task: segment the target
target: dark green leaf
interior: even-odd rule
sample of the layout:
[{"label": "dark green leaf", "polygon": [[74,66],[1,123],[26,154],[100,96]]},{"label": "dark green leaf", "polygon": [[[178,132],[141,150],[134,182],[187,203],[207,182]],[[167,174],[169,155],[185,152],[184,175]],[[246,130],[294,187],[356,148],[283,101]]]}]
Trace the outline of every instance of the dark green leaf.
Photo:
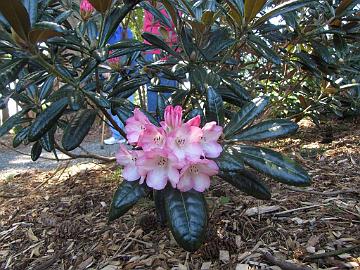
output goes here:
[{"label": "dark green leaf", "polygon": [[157,99],[157,106],[156,111],[158,116],[162,121],[164,118],[164,114],[166,106],[169,105],[167,101],[167,100],[163,94],[159,93],[158,92]]},{"label": "dark green leaf", "polygon": [[105,108],[110,108],[110,102],[106,98],[99,94],[94,92],[85,91],[86,96],[90,98],[97,106]]},{"label": "dark green leaf", "polygon": [[113,97],[118,95],[119,94],[129,90],[136,90],[141,86],[146,84],[150,81],[149,80],[148,78],[144,76],[145,77],[139,77],[128,80],[129,79],[124,79],[119,82],[114,88],[113,90],[109,95],[109,97]]},{"label": "dark green leaf", "polygon": [[235,172],[223,173],[218,176],[235,187],[249,195],[262,200],[267,200],[271,199],[271,194],[269,188],[263,183],[258,179],[256,175],[248,171],[245,170],[241,172]]},{"label": "dark green leaf", "polygon": [[112,0],[89,0],[89,1],[96,10],[101,13],[105,13],[110,7],[112,2]]},{"label": "dark green leaf", "polygon": [[310,184],[310,178],[306,171],[299,165],[294,161],[283,155],[279,153],[269,149],[259,147],[243,145],[235,146],[233,147],[239,151],[245,162],[247,164],[253,168],[271,177],[280,182],[291,185],[300,186],[305,186]]},{"label": "dark green leaf", "polygon": [[31,150],[31,157],[32,161],[34,161],[38,160],[42,152],[42,147],[39,141],[37,142],[35,142]]},{"label": "dark green leaf", "polygon": [[168,186],[165,190],[165,208],[166,210],[168,223],[174,237],[178,244],[187,251],[192,252],[197,250],[201,245],[204,239],[207,226],[208,216],[205,198],[204,198],[203,194],[192,190],[188,192],[181,192],[178,190]]},{"label": "dark green leaf", "polygon": [[232,140],[243,141],[258,141],[266,139],[282,137],[282,136],[292,134],[296,132],[299,127],[297,124],[289,120],[279,119],[273,119],[275,120],[270,120],[259,123],[246,129],[237,135],[232,136]]},{"label": "dark green leaf", "polygon": [[91,109],[86,109],[76,115],[68,125],[64,132],[62,140],[62,144],[65,150],[71,151],[78,147],[82,142],[86,136],[89,132],[95,120],[98,111]]},{"label": "dark green leaf", "polygon": [[[99,47],[103,47],[108,41],[113,34],[126,16],[139,2],[138,0],[134,0],[136,1],[131,1],[126,3],[120,7],[117,7],[113,8],[109,16],[108,15],[105,21],[104,28],[104,30],[100,33],[99,42]],[[102,0],[97,0],[100,1]]]},{"label": "dark green leaf", "polygon": [[232,135],[236,134],[244,127],[252,121],[261,113],[262,113],[265,108],[268,104],[269,103],[269,99],[268,97],[264,97],[262,98],[257,98],[251,101],[238,112],[224,129],[224,133],[226,138],[230,138]]},{"label": "dark green leaf", "polygon": [[34,25],[36,23],[38,14],[38,0],[22,0],[22,2],[27,11],[28,12],[31,25]]},{"label": "dark green leaf", "polygon": [[314,0],[291,0],[293,1],[288,1],[282,4],[278,5],[274,8],[269,11],[264,15],[257,20],[254,24],[254,28],[259,26],[271,18],[275,17],[279,15],[296,10],[307,5],[311,2],[314,2]]},{"label": "dark green leaf", "polygon": [[254,35],[249,35],[248,38],[249,42],[248,44],[259,54],[270,61],[277,65],[281,64],[281,60],[274,50],[271,49],[270,45],[267,45],[261,38],[257,37]]},{"label": "dark green leaf", "polygon": [[30,142],[39,140],[47,131],[55,125],[56,125],[57,121],[61,116],[63,112],[66,108],[68,104],[68,102],[67,98],[63,98],[53,103],[44,111],[37,116],[30,128],[28,137]]},{"label": "dark green leaf", "polygon": [[53,76],[49,76],[43,84],[40,90],[39,97],[40,100],[43,100],[47,98],[53,89],[53,84],[54,86],[55,77]]},{"label": "dark green leaf", "polygon": [[145,196],[149,192],[149,188],[144,184],[140,185],[138,181],[128,182],[130,181],[123,181],[119,186],[113,198],[112,203],[110,209],[109,217],[109,221],[112,221],[122,216],[123,215],[136,204],[137,201]]},{"label": "dark green leaf", "polygon": [[56,126],[51,129],[42,137],[41,136],[40,142],[42,146],[47,152],[51,152],[55,150],[55,140],[54,135],[56,131]]},{"label": "dark green leaf", "polygon": [[147,41],[159,48],[165,51],[178,58],[181,58],[181,55],[177,52],[175,51],[167,45],[168,44],[156,35],[149,33],[146,32],[142,34],[142,37]]},{"label": "dark green leaf", "polygon": [[12,116],[5,121],[0,127],[0,137],[1,137],[9,132],[15,125],[19,123],[24,114],[25,114],[30,110],[28,109],[23,109],[23,110]]},{"label": "dark green leaf", "polygon": [[25,41],[27,41],[31,25],[29,15],[26,9],[21,2],[22,1],[16,0],[12,0],[11,3],[3,0],[1,1],[0,2],[0,11],[20,38],[24,40]]},{"label": "dark green leaf", "polygon": [[245,167],[244,166],[244,162],[242,157],[241,156],[234,148],[230,147],[226,147],[221,154],[215,161],[219,167],[220,171],[227,172],[243,171]]},{"label": "dark green leaf", "polygon": [[24,128],[16,134],[16,135],[13,140],[13,147],[15,148],[17,147],[27,138],[29,129],[31,127],[26,127]]},{"label": "dark green leaf", "polygon": [[207,90],[207,107],[206,114],[207,120],[208,122],[212,121],[216,121],[218,125],[223,125],[224,123],[224,112],[223,101],[221,97],[215,90],[213,87],[209,86]]}]

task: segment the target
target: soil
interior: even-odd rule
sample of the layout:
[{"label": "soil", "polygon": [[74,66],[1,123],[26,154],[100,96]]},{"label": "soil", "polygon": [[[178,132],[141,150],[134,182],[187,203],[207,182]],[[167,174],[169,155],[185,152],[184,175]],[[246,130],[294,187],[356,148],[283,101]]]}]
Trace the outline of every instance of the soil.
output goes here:
[{"label": "soil", "polygon": [[360,128],[350,122],[332,122],[332,141],[322,145],[323,134],[308,122],[303,122],[299,133],[287,139],[262,144],[288,154],[307,168],[313,179],[313,184],[306,188],[292,188],[264,178],[272,189],[272,200],[261,201],[245,195],[223,182],[215,179],[206,195],[210,213],[209,227],[205,242],[201,249],[193,253],[185,252],[177,245],[168,229],[157,224],[152,200],[148,198],[143,199],[123,217],[111,223],[106,220],[112,196],[121,179],[121,172],[115,164],[90,164],[83,170],[75,170],[65,164],[55,170],[30,170],[13,174],[0,182],[0,269],[101,269],[105,270],[118,269],[305,269],[360,269],[360,198],[359,194],[360,172]]}]

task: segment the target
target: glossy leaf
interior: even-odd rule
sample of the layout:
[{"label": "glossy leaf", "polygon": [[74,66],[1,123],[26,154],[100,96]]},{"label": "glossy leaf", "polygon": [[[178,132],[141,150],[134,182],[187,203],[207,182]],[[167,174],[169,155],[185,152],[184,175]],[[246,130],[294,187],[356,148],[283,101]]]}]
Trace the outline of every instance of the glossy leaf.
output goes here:
[{"label": "glossy leaf", "polygon": [[242,157],[239,153],[238,151],[231,147],[225,147],[223,151],[220,156],[215,160],[221,172],[229,172],[242,171],[245,169],[244,164],[243,158]]},{"label": "glossy leaf", "polygon": [[298,130],[299,126],[295,123],[289,120],[279,119],[270,120],[259,123],[248,128],[243,131],[237,135],[233,136],[231,140],[244,141],[260,141],[265,139],[276,138],[295,133]]},{"label": "glossy leaf", "polygon": [[181,192],[178,190],[168,186],[165,190],[165,207],[169,226],[174,237],[178,244],[187,251],[193,252],[197,250],[201,245],[204,239],[208,220],[208,215],[205,198],[204,198],[203,194],[192,190],[188,192]]},{"label": "glossy leaf", "polygon": [[68,102],[67,98],[63,98],[51,104],[50,106],[37,116],[30,128],[28,137],[30,142],[39,140],[41,137],[55,125],[57,121],[61,116],[63,112],[66,108],[68,104]]},{"label": "glossy leaf", "polygon": [[0,11],[20,38],[25,41],[27,41],[31,25],[29,15],[26,9],[21,2],[22,1],[16,0],[12,0],[10,4],[9,2],[2,0],[4,1],[0,1]]},{"label": "glossy leaf", "polygon": [[19,123],[24,114],[25,114],[30,110],[28,109],[23,109],[23,110],[12,116],[5,121],[0,127],[0,137],[1,137],[9,132],[15,125]]},{"label": "glossy leaf", "polygon": [[142,34],[142,36],[145,40],[159,48],[165,51],[178,58],[181,58],[181,55],[177,52],[174,51],[167,43],[157,36],[153,34],[145,32],[145,33]]},{"label": "glossy leaf", "polygon": [[112,221],[122,216],[137,203],[137,201],[144,197],[150,191],[146,185],[147,184],[140,185],[138,181],[132,181],[134,182],[127,181],[123,181],[119,186],[113,197],[110,209],[109,216],[109,221]]},{"label": "glossy leaf", "polygon": [[41,87],[39,94],[39,99],[42,100],[46,99],[49,95],[53,89],[53,84],[54,86],[55,77],[53,76],[49,76],[51,77],[48,77]]},{"label": "glossy leaf", "polygon": [[29,129],[31,127],[26,127],[24,128],[16,134],[16,135],[13,140],[13,147],[15,148],[17,147],[27,138]]},{"label": "glossy leaf", "polygon": [[260,181],[256,175],[246,170],[239,172],[234,172],[222,173],[218,176],[223,179],[241,191],[242,191],[249,195],[262,200],[267,200],[271,199],[271,193],[267,185]]},{"label": "glossy leaf", "polygon": [[271,49],[269,45],[268,45],[260,38],[253,35],[249,35],[248,40],[249,38],[249,45],[261,56],[267,59],[277,65],[281,64],[281,60],[279,56]]},{"label": "glossy leaf", "polygon": [[223,101],[221,97],[215,90],[213,87],[209,86],[207,90],[207,104],[206,117],[208,122],[212,121],[216,121],[218,125],[223,125],[224,123],[224,107]]},{"label": "glossy leaf", "polygon": [[91,109],[86,109],[76,115],[68,125],[64,132],[62,140],[62,144],[65,150],[71,151],[77,148],[82,142],[86,136],[89,132],[95,120],[98,111]]},{"label": "glossy leaf", "polygon": [[256,16],[261,10],[264,6],[266,4],[267,0],[245,0],[244,11],[245,20],[247,23],[251,21],[252,19],[256,17]]},{"label": "glossy leaf", "polygon": [[306,186],[310,184],[310,178],[306,171],[298,164],[294,161],[287,157],[279,153],[269,149],[254,146],[242,145],[237,145],[233,147],[240,153],[244,160],[246,164],[255,169],[271,177],[280,182],[291,185],[298,186]]},{"label": "glossy leaf", "polygon": [[41,137],[40,141],[42,148],[48,152],[53,152],[55,149],[55,140],[54,136],[56,131],[56,126],[54,127],[48,131],[45,135]]},{"label": "glossy leaf", "polygon": [[32,161],[34,161],[38,160],[42,152],[42,147],[39,141],[37,143],[36,141],[31,150],[31,157]]},{"label": "glossy leaf", "polygon": [[245,106],[234,116],[226,127],[225,126],[224,133],[226,138],[231,138],[232,135],[236,134],[244,127],[252,121],[259,115],[260,115],[268,104],[269,103],[269,99],[268,97],[265,97],[261,98],[256,98],[250,102]]},{"label": "glossy leaf", "polygon": [[33,25],[36,23],[38,15],[38,0],[22,0],[22,3],[26,9],[29,15],[29,17],[31,25]]},{"label": "glossy leaf", "polygon": [[101,13],[105,13],[110,7],[112,2],[112,0],[89,0],[89,1],[96,10]]},{"label": "glossy leaf", "polygon": [[128,90],[138,89],[139,87],[148,83],[149,81],[149,79],[148,78],[144,76],[145,77],[139,77],[128,80],[129,79],[124,79],[119,82],[114,88],[113,91],[108,95],[111,97],[117,96],[119,94]]},{"label": "glossy leaf", "polygon": [[254,23],[254,27],[257,27],[264,23],[271,18],[296,10],[307,5],[312,2],[314,2],[314,0],[291,0],[293,1],[288,1],[284,3],[277,6],[269,11],[264,15],[261,17]]},{"label": "glossy leaf", "polygon": [[[127,1],[124,5],[113,8],[111,12],[106,18],[103,30],[101,31],[99,39],[99,47],[103,47],[109,40],[123,20],[128,14],[139,2],[140,1],[137,0],[133,1]],[[105,1],[110,1],[111,3],[111,0],[107,0]],[[96,1],[100,1],[102,0],[98,0]]]}]

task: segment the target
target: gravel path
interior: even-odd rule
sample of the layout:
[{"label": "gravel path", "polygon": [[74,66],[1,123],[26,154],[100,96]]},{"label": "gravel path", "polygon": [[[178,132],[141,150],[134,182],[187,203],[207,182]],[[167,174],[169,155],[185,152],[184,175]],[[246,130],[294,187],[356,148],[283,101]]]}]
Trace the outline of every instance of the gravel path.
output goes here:
[{"label": "gravel path", "polygon": [[[55,169],[60,163],[55,160],[51,160],[40,158],[34,163],[28,155],[23,155],[11,150],[4,147],[5,146],[0,146],[0,180],[8,178],[12,176],[29,170],[33,170],[37,169],[42,171]],[[92,153],[98,155],[110,157],[114,157],[116,152],[118,148],[118,145],[110,145],[112,146],[105,145],[103,150],[99,142],[94,143],[92,142],[87,142],[82,144],[83,148]],[[98,162],[98,161],[90,159],[78,159],[70,161],[69,166],[79,166],[80,164]],[[31,153],[31,146],[26,146],[16,149],[24,153]],[[45,157],[54,159],[54,154],[43,151],[42,157]],[[69,157],[61,153],[58,154],[59,159],[65,159]],[[76,149],[72,153],[79,154],[83,154],[81,150]]]}]

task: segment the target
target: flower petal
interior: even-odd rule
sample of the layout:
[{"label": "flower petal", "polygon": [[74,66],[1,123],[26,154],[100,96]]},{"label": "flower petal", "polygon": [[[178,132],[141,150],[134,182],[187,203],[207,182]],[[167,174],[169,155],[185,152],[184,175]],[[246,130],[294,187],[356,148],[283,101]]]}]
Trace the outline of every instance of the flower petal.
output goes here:
[{"label": "flower petal", "polygon": [[199,173],[193,180],[193,187],[196,191],[201,192],[203,192],[210,187],[210,177],[208,175],[201,173]]}]

